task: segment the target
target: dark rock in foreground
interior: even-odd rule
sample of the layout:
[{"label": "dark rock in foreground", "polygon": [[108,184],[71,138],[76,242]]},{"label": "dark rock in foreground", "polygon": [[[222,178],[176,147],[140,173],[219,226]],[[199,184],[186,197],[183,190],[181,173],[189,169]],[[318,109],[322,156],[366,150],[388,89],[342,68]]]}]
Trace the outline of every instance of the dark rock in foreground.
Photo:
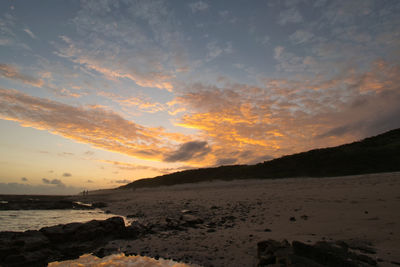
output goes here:
[{"label": "dark rock in foreground", "polygon": [[329,267],[344,266],[342,267],[373,266],[377,266],[377,262],[369,256],[362,254],[358,254],[349,250],[349,245],[343,241],[339,241],[335,243],[331,242],[320,241],[313,245],[309,245],[298,241],[293,241],[292,244],[285,240],[281,242],[269,239],[258,243],[258,267],[271,266],[282,266],[305,267],[321,267],[325,266]]},{"label": "dark rock in foreground", "polygon": [[92,252],[97,248],[105,244],[111,240],[121,238],[135,238],[147,229],[137,227],[139,226],[125,227],[124,220],[120,217],[113,217],[103,221],[94,220],[84,223],[73,223],[49,227],[45,227],[37,231],[13,232],[0,232],[0,266],[46,266],[48,262],[77,258],[83,254]]}]

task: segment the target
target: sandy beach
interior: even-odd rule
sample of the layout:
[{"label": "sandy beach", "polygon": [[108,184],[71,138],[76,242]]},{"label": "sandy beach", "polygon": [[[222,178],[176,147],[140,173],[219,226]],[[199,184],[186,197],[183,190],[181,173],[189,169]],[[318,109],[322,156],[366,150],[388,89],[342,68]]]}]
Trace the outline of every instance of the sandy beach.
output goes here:
[{"label": "sandy beach", "polygon": [[170,258],[203,266],[257,266],[257,242],[271,238],[278,240],[286,239],[290,241],[297,240],[308,243],[324,240],[343,240],[371,246],[376,249],[376,254],[367,254],[378,260],[380,266],[395,266],[400,260],[400,173],[385,173],[329,178],[296,178],[269,180],[241,180],[226,182],[214,182],[132,190],[117,190],[92,192],[82,200],[87,202],[104,201],[108,205],[105,209],[113,213],[137,218],[140,223],[147,224],[164,225],[178,221],[187,215],[203,221],[195,226],[179,230],[158,231],[136,240],[119,240],[110,242],[105,248],[111,250],[115,248],[127,254],[139,254],[155,257]]}]

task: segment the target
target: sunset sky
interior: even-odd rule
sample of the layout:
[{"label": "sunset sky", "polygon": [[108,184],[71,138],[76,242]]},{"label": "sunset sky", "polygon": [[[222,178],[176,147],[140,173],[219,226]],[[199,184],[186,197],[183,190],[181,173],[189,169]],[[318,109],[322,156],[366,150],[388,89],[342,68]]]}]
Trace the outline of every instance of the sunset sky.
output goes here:
[{"label": "sunset sky", "polygon": [[400,0],[359,0],[327,1],[321,0],[265,1],[127,1],[102,0],[86,1],[34,1],[2,0],[0,7],[0,193],[40,193],[53,194],[76,193],[83,189],[112,188],[137,179],[192,168],[237,164],[251,164],[302,151],[347,143],[400,127]]}]

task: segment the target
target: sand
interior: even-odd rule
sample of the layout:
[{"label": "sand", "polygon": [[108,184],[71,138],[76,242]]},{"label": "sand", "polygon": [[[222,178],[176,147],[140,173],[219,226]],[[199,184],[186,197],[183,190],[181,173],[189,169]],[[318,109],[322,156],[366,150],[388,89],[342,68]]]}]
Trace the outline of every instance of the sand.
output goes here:
[{"label": "sand", "polygon": [[[195,216],[204,220],[203,224],[185,231],[164,231],[135,240],[119,240],[110,242],[106,247],[116,247],[122,252],[130,254],[142,254],[153,257],[157,256],[195,263],[204,266],[257,266],[257,242],[271,238],[278,240],[297,240],[310,243],[321,240],[356,240],[365,244],[371,244],[378,253],[369,256],[381,259],[380,266],[395,266],[391,261],[400,262],[400,172],[329,178],[296,178],[269,180],[241,180],[226,182],[220,181],[195,184],[188,184],[148,189],[108,191],[100,191],[87,197],[82,201],[104,201],[108,203],[107,210],[120,215],[135,215],[141,223],[165,224],[166,218],[179,220],[183,210],[189,210]],[[210,227],[215,223],[215,228]]]}]

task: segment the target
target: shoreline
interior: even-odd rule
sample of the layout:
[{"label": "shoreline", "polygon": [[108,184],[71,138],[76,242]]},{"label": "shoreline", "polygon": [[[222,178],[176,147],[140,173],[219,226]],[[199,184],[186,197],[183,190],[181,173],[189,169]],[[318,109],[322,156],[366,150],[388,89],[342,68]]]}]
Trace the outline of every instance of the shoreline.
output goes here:
[{"label": "shoreline", "polygon": [[[132,225],[118,231],[106,241],[98,244],[82,231],[74,234],[87,238],[85,251],[89,253],[91,246],[96,255],[105,256],[118,253],[168,259],[189,264],[195,264],[203,267],[220,266],[257,266],[260,258],[259,245],[271,240],[288,242],[299,241],[307,246],[323,240],[331,244],[337,241],[378,262],[378,266],[400,266],[400,225],[400,214],[396,211],[400,210],[400,172],[339,177],[319,178],[290,178],[267,180],[246,180],[218,181],[131,190],[102,190],[90,193],[86,196],[55,196],[55,200],[66,199],[70,202],[96,203],[104,212],[122,216],[135,220]],[[30,242],[46,242],[40,234],[33,238],[31,231],[27,237]],[[64,252],[79,255],[79,250],[71,249],[79,243],[68,243],[69,248]],[[4,237],[0,242],[5,246],[11,236],[5,232],[0,232]],[[29,250],[29,255],[46,256],[39,248],[38,252]],[[76,223],[72,223],[67,229],[84,229]],[[49,228],[63,232],[64,227],[59,225]],[[22,232],[15,235],[24,240]],[[64,254],[60,238],[60,252]]]},{"label": "shoreline", "polygon": [[[400,210],[400,173],[382,173],[341,177],[317,178],[292,178],[268,180],[250,180],[218,181],[195,184],[185,184],[155,188],[143,188],[134,190],[115,190],[99,191],[82,199],[93,202],[106,202],[107,206],[103,210],[124,216],[135,217],[143,225],[159,225],[159,231],[136,240],[114,240],[105,245],[105,250],[115,250],[130,254],[138,254],[153,257],[170,258],[188,263],[198,264],[202,266],[257,266],[257,242],[269,239],[294,241],[295,240],[310,244],[321,240],[332,241],[343,240],[373,246],[376,250],[376,254],[370,256],[381,261],[378,266],[397,266],[389,262],[400,262],[400,228],[399,224],[400,216],[396,211]],[[186,214],[203,222],[181,230],[163,230],[169,225],[178,224]]]}]

